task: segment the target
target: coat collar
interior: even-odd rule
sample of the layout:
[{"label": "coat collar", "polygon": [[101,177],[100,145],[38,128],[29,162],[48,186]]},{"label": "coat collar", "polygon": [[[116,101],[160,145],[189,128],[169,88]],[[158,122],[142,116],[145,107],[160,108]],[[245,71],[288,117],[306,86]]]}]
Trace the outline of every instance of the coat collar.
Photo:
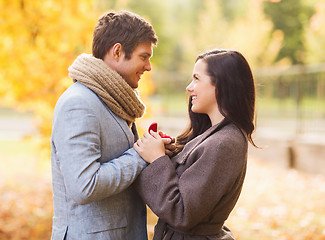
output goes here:
[{"label": "coat collar", "polygon": [[196,147],[200,144],[206,139],[213,134],[218,131],[226,125],[230,123],[226,120],[224,120],[219,123],[213,126],[212,126],[203,133],[195,138],[193,139],[185,145],[183,150],[181,151],[179,155],[176,159],[176,162],[179,164],[184,164],[186,161],[188,157]]}]

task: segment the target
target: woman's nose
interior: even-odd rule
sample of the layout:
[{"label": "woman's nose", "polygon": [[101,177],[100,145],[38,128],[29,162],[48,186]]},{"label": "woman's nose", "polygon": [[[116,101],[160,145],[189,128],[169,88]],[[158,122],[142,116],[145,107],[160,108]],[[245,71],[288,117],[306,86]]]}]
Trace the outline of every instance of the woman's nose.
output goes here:
[{"label": "woman's nose", "polygon": [[191,92],[193,90],[192,83],[194,82],[192,82],[186,87],[186,91]]}]

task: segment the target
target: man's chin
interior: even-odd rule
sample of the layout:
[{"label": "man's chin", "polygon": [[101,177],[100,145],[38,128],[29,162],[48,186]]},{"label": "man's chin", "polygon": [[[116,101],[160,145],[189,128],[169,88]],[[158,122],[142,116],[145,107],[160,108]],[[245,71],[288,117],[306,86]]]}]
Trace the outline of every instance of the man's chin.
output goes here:
[{"label": "man's chin", "polygon": [[138,88],[139,84],[133,84],[131,87],[131,88],[136,89]]}]

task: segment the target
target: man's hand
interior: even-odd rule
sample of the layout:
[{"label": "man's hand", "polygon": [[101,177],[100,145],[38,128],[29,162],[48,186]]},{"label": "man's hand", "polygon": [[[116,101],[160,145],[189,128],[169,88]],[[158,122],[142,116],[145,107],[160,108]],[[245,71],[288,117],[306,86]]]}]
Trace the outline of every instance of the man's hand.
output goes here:
[{"label": "man's hand", "polygon": [[165,139],[161,138],[159,134],[151,130],[150,133],[145,132],[142,138],[137,141],[134,145],[134,148],[139,154],[146,162],[151,163],[153,162],[160,157],[165,155],[165,144],[167,144],[171,142],[172,141],[168,138]]}]

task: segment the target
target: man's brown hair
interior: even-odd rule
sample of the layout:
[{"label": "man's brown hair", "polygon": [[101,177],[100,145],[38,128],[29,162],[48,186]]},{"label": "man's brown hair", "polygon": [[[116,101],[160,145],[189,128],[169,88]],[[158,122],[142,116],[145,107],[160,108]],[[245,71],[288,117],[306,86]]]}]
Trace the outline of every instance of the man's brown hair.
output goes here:
[{"label": "man's brown hair", "polygon": [[104,57],[111,47],[116,43],[120,43],[125,53],[126,59],[130,59],[132,52],[136,48],[138,44],[150,42],[156,46],[158,39],[153,28],[151,24],[144,19],[137,15],[133,13],[126,11],[119,11],[117,12],[109,12],[100,17],[95,27],[93,38],[92,51],[93,56],[97,58],[104,59]]}]

